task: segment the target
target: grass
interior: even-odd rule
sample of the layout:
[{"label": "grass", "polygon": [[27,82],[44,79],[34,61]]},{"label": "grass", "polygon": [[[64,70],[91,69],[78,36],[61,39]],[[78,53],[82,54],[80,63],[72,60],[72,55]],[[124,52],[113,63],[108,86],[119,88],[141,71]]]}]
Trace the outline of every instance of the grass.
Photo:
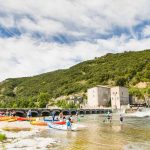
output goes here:
[{"label": "grass", "polygon": [[2,141],[6,139],[7,138],[5,134],[0,134],[0,141]]}]

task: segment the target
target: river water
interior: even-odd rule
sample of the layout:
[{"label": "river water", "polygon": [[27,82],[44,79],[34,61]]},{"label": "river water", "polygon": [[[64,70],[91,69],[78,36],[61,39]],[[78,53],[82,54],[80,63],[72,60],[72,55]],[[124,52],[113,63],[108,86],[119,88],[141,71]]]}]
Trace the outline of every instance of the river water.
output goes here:
[{"label": "river water", "polygon": [[[54,129],[50,129],[47,127],[43,127],[32,135],[30,135],[26,137],[22,137],[19,139],[17,139],[17,141],[14,147],[14,141],[12,142],[7,143],[3,144],[3,149],[13,149],[17,150],[21,149],[22,150],[37,149],[70,150],[150,150],[150,117],[134,117],[128,116],[124,117],[124,121],[123,124],[120,124],[119,119],[119,115],[115,114],[113,114],[113,116],[112,123],[104,122],[102,121],[105,119],[104,115],[95,115],[91,114],[93,115],[85,115],[84,117],[80,117],[80,121],[79,124],[86,126],[86,128],[80,131],[63,131]],[[34,147],[30,146],[34,143]],[[17,144],[21,146],[17,147]],[[16,134],[15,132],[11,135]],[[21,138],[24,139],[21,141]],[[35,146],[39,144],[39,146]],[[35,139],[35,141],[32,140]]]}]

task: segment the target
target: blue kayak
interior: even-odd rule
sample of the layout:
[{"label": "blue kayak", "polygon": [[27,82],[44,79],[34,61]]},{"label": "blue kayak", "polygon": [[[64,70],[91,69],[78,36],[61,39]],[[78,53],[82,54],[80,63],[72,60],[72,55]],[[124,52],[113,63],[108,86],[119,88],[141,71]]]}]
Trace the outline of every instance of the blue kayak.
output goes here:
[{"label": "blue kayak", "polygon": [[[44,119],[44,121],[52,122],[53,120],[52,119]],[[56,119],[53,121],[58,121],[60,120]]]}]

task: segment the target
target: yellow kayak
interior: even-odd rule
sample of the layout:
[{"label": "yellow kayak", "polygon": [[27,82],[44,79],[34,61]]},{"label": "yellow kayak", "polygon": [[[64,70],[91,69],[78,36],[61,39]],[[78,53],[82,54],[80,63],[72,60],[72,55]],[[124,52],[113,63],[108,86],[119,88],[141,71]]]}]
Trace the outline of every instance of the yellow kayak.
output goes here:
[{"label": "yellow kayak", "polygon": [[47,122],[35,121],[31,121],[30,124],[35,125],[43,126],[47,126]]},{"label": "yellow kayak", "polygon": [[13,118],[6,121],[11,122],[17,121],[17,119],[15,118]]},{"label": "yellow kayak", "polygon": [[6,116],[7,117],[3,116],[5,117],[0,117],[0,121],[6,121],[12,119],[12,117]]}]

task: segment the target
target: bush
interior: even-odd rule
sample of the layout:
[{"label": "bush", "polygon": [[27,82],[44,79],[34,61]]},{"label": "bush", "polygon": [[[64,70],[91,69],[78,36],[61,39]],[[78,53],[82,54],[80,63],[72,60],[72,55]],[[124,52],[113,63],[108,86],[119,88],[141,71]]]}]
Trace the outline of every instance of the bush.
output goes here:
[{"label": "bush", "polygon": [[5,134],[0,134],[0,141],[5,140],[7,139]]}]

